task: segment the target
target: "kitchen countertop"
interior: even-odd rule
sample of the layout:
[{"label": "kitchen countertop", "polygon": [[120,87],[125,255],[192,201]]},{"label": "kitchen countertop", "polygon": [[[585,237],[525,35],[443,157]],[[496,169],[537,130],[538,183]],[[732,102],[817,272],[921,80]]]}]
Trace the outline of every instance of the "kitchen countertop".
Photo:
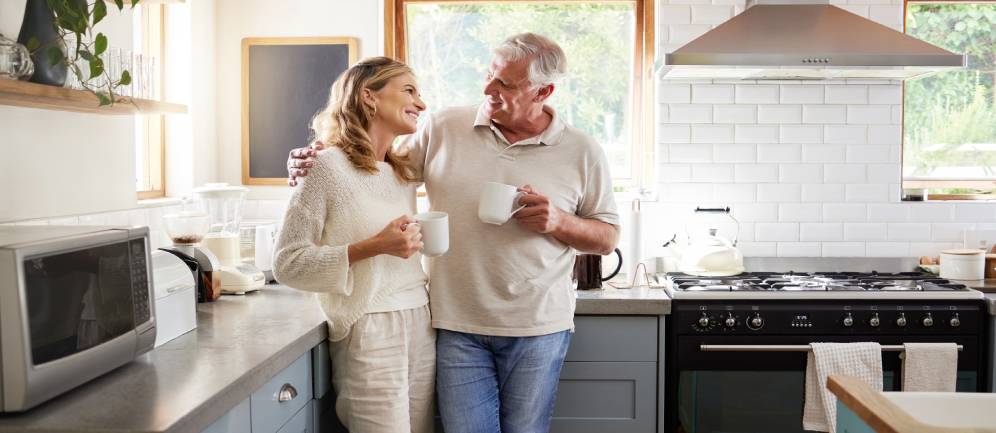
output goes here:
[{"label": "kitchen countertop", "polygon": [[670,314],[671,308],[671,299],[663,289],[658,288],[638,287],[630,289],[617,289],[605,284],[601,290],[577,290],[576,314],[581,315],[663,315]]},{"label": "kitchen countertop", "polygon": [[245,399],[273,376],[328,336],[323,314],[311,294],[275,286],[268,286],[263,290],[243,296],[225,296],[213,303],[197,304],[198,328],[175,339],[124,366],[21,414],[0,415],[0,433],[23,432],[74,433],[101,431],[135,432],[200,432]]},{"label": "kitchen countertop", "polygon": [[988,302],[988,307],[990,315],[996,315],[996,279],[984,279],[986,280],[965,281],[965,284],[970,287],[984,292],[986,298]]}]

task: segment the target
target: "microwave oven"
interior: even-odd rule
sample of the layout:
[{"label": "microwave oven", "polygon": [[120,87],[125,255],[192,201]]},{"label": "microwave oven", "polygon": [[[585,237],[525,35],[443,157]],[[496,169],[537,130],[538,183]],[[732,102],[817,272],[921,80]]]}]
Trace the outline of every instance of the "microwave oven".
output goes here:
[{"label": "microwave oven", "polygon": [[149,231],[146,227],[64,226],[0,226],[0,412],[24,411],[127,363],[153,348],[156,336],[153,287],[151,280]]}]

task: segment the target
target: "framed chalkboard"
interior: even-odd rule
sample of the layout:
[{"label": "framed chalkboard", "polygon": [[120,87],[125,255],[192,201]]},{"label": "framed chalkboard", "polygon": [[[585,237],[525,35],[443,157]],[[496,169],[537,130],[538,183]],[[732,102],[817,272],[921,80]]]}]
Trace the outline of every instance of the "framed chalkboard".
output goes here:
[{"label": "framed chalkboard", "polygon": [[335,79],[357,60],[357,39],[344,37],[298,37],[294,38],[243,38],[242,43],[242,183],[248,185],[286,185],[286,160],[291,149],[307,145],[310,137],[310,122],[315,113],[327,104],[330,88]]}]

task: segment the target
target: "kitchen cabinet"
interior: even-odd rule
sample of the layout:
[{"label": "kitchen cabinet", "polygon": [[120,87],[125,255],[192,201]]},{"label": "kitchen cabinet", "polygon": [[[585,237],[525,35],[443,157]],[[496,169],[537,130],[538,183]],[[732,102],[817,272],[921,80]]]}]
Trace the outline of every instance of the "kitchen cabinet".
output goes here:
[{"label": "kitchen cabinet", "polygon": [[330,424],[321,417],[330,408],[331,394],[330,370],[327,343],[324,342],[304,354],[252,393],[252,395],[213,423],[203,433],[246,433],[311,433],[329,430]]}]

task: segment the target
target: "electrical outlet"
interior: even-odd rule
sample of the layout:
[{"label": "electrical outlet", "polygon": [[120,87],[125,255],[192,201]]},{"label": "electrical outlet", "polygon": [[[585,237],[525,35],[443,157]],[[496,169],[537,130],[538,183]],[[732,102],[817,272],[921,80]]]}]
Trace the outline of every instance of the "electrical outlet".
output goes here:
[{"label": "electrical outlet", "polygon": [[983,230],[964,230],[964,244],[965,248],[978,249],[982,249],[986,251],[990,251],[996,243],[996,230],[987,229]]}]

